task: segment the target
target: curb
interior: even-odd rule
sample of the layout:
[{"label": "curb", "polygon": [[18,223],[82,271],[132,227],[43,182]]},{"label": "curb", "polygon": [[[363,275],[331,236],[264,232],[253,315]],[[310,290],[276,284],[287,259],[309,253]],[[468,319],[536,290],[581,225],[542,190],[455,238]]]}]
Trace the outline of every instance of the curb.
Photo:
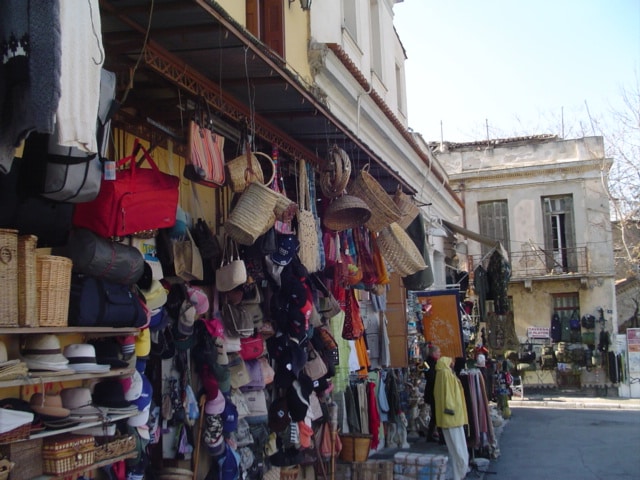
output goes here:
[{"label": "curb", "polygon": [[535,408],[564,409],[580,409],[603,410],[629,410],[640,411],[640,405],[632,404],[624,404],[612,402],[591,402],[569,401],[531,401],[527,400],[523,401],[511,400],[509,404],[512,407],[519,407],[524,408],[528,407]]}]

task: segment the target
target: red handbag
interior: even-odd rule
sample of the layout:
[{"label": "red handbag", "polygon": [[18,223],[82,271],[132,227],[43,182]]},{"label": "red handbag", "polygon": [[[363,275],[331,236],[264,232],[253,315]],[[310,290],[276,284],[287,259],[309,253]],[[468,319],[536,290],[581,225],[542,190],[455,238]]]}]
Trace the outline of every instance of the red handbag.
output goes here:
[{"label": "red handbag", "polygon": [[[91,202],[81,203],[76,206],[73,221],[74,226],[86,228],[104,237],[124,236],[143,231],[172,227],[175,223],[179,192],[179,178],[165,173],[161,172],[146,149],[135,139],[132,154],[121,159],[116,164],[120,168],[130,164],[128,169],[117,170],[115,181],[103,181],[98,196]],[[136,158],[139,151],[143,151],[143,160],[147,161],[151,168],[139,168],[136,164]]]},{"label": "red handbag", "polygon": [[261,335],[257,334],[250,337],[245,338],[241,338],[241,349],[239,353],[242,359],[246,361],[256,359],[263,355],[264,351],[264,341]]}]

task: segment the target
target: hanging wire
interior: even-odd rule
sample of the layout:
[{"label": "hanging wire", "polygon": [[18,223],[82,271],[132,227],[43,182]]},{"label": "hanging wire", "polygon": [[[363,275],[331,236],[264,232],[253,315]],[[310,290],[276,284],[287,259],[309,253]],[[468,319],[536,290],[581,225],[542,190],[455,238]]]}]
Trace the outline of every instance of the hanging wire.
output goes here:
[{"label": "hanging wire", "polygon": [[255,141],[255,89],[252,96],[252,88],[249,76],[248,67],[248,55],[249,49],[246,45],[244,48],[244,60],[245,74],[247,85],[247,97],[248,99],[250,116],[249,121],[249,132],[250,130],[249,140],[252,150],[256,150]]}]

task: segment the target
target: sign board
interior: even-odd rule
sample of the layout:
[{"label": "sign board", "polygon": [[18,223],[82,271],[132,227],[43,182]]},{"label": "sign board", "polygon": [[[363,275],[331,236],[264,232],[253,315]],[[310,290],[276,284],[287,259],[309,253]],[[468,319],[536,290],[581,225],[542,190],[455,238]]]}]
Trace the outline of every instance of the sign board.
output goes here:
[{"label": "sign board", "polygon": [[632,376],[640,374],[640,328],[628,328],[626,333],[627,335],[627,344],[629,368],[629,372],[630,376]]},{"label": "sign board", "polygon": [[454,358],[463,356],[463,348],[461,320],[458,295],[457,291],[449,291],[416,292],[416,303],[421,306],[424,336],[426,340],[440,347],[443,356]]},{"label": "sign board", "polygon": [[550,332],[550,328],[548,327],[538,327],[532,326],[534,327],[528,327],[527,330],[527,337],[530,338],[549,338]]}]

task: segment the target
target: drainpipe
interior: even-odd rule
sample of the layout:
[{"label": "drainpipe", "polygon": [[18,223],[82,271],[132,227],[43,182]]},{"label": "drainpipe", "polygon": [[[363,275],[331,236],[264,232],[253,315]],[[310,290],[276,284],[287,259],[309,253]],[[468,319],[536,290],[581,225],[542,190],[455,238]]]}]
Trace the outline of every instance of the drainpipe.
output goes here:
[{"label": "drainpipe", "polygon": [[360,100],[363,95],[369,95],[372,91],[372,82],[369,82],[369,87],[367,91],[359,93],[357,97],[357,124],[356,135],[359,139],[360,118],[360,108],[361,104]]}]

